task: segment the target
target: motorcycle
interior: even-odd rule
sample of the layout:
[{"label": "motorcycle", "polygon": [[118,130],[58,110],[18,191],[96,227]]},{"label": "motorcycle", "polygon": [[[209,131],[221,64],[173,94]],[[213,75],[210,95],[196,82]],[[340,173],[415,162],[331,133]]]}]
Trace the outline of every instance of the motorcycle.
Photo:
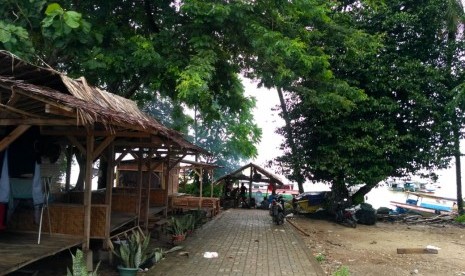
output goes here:
[{"label": "motorcycle", "polygon": [[272,217],[274,222],[278,225],[280,225],[284,223],[284,216],[285,218],[284,211],[284,200],[281,196],[277,198],[279,199],[274,198],[271,203],[270,208],[270,214]]},{"label": "motorcycle", "polygon": [[342,225],[348,226],[349,227],[356,228],[357,224],[355,214],[355,210],[352,208],[348,208],[348,205],[346,197],[343,202],[338,202],[336,209],[336,222]]}]

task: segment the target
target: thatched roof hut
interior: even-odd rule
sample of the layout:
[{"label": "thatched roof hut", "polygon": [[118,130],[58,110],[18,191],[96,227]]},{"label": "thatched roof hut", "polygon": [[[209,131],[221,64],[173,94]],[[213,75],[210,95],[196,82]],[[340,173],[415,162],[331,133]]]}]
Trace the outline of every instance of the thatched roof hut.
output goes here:
[{"label": "thatched roof hut", "polygon": [[[84,250],[89,250],[90,237],[104,239],[107,243],[111,243],[110,233],[119,223],[113,216],[116,209],[123,207],[132,211],[130,221],[134,221],[138,228],[142,222],[147,227],[151,205],[148,193],[143,194],[142,190],[149,191],[150,186],[142,182],[142,177],[138,177],[137,186],[129,197],[124,194],[112,194],[114,179],[114,168],[129,153],[137,162],[137,169],[140,175],[147,168],[153,169],[157,164],[151,163],[154,157],[160,158],[164,168],[162,193],[163,205],[168,207],[168,184],[170,180],[170,172],[186,155],[207,154],[205,150],[185,140],[181,133],[168,128],[138,109],[137,105],[132,101],[89,85],[84,78],[72,79],[61,73],[49,68],[32,65],[5,51],[0,51],[0,156],[7,156],[6,149],[10,152],[17,142],[26,137],[56,142],[59,146],[77,149],[84,160],[84,185],[77,204],[52,204],[48,207],[48,231],[55,233],[73,235],[73,242],[58,246],[56,250],[62,250],[81,242]],[[106,193],[94,204],[91,190],[93,162],[99,158],[104,161],[106,170]],[[28,263],[19,261],[10,257],[11,263],[7,263],[4,257],[0,264],[3,270],[9,272]],[[28,158],[36,162],[39,158],[30,151],[21,148],[20,161],[11,163],[8,158],[0,159],[16,165]],[[38,250],[28,261],[32,261],[48,255]],[[24,252],[26,244],[14,243],[17,252]],[[71,151],[67,151],[67,160],[71,159]],[[12,253],[2,251],[2,257]],[[114,198],[121,198],[120,205]],[[0,248],[7,248],[2,245],[0,240]],[[71,162],[67,161],[69,170]]]},{"label": "thatched roof hut", "polygon": [[[160,144],[173,144],[184,150],[201,153],[207,153],[203,149],[192,144],[185,140],[181,133],[166,127],[153,118],[140,111],[136,104],[132,101],[89,85],[83,77],[75,80],[52,69],[35,66],[28,63],[5,51],[0,51],[0,113],[1,125],[18,125],[25,124],[29,125],[54,126],[57,130],[58,126],[74,126],[93,127],[95,131],[104,131],[111,135],[122,135],[138,137],[152,135],[164,139]],[[4,145],[0,145],[0,150],[4,149]],[[135,132],[143,132],[136,136]]]}]

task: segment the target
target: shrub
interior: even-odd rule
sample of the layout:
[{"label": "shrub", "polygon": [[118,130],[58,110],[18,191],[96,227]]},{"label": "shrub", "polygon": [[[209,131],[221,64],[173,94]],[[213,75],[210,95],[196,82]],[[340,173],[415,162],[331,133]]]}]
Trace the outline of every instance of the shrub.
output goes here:
[{"label": "shrub", "polygon": [[457,217],[456,218],[455,220],[460,223],[464,224],[465,222],[465,214],[464,214],[462,215],[461,215]]}]

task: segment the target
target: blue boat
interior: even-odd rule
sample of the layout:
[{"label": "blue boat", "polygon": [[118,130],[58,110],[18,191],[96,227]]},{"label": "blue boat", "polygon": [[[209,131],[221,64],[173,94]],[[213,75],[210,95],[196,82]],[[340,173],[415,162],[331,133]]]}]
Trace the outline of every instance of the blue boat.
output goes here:
[{"label": "blue boat", "polygon": [[450,213],[456,211],[456,199],[431,195],[432,194],[428,194],[413,192],[407,192],[407,198],[405,203],[393,201],[391,201],[391,205],[396,206],[399,213],[405,213],[409,211],[417,212],[425,216],[431,216],[435,214]]}]

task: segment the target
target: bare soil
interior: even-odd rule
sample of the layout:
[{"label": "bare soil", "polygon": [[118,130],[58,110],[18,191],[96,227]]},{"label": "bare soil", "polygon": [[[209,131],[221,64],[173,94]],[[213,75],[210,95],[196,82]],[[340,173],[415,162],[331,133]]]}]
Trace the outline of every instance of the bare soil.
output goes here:
[{"label": "bare soil", "polygon": [[[326,219],[320,219],[298,216],[291,220],[309,236],[304,236],[305,242],[311,249],[327,275],[332,275],[347,268],[351,276],[384,275],[396,276],[407,275],[465,275],[465,228],[454,224],[408,224],[401,222],[379,222],[375,225],[370,226],[358,224],[356,228],[349,228]],[[397,254],[397,248],[424,248],[429,245],[440,248],[438,254]]]},{"label": "bare soil", "polygon": [[[294,224],[309,236],[302,235],[304,241],[311,249],[327,275],[333,275],[368,276],[373,275],[380,276],[384,275],[395,276],[411,275],[452,276],[465,276],[465,227],[451,224],[408,224],[401,222],[379,222],[375,225],[370,226],[358,224],[356,229],[337,224],[327,217],[310,217],[299,215],[292,218],[290,223]],[[70,252],[66,251],[28,266],[22,271],[41,271],[37,275],[57,276],[66,274],[66,267],[71,267]],[[429,245],[440,248],[438,254],[397,254],[397,248],[424,248]],[[99,275],[112,276],[119,275],[115,268],[102,261],[99,270]],[[342,271],[342,268],[347,268],[350,274],[334,274],[338,271]],[[14,276],[33,275],[29,273],[18,272],[10,274]],[[156,246],[160,247],[160,240],[156,240]]]}]

